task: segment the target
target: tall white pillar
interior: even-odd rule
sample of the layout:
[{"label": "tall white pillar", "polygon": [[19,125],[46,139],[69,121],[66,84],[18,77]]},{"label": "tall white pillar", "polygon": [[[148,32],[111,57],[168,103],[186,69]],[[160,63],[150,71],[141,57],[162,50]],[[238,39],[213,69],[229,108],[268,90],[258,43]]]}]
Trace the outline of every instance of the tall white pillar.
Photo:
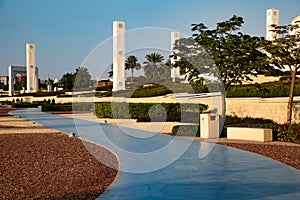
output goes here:
[{"label": "tall white pillar", "polygon": [[113,87],[113,91],[125,90],[125,22],[123,21],[114,21],[113,24]]},{"label": "tall white pillar", "polygon": [[[176,40],[179,40],[180,38],[180,33],[178,32],[171,32],[171,55],[173,55],[179,52],[175,50],[174,49]],[[173,83],[174,82],[177,80],[175,79],[180,77],[180,69],[181,68],[177,67],[178,68],[172,67],[171,72],[171,78],[173,79]],[[175,56],[171,57],[171,65],[175,64],[176,61],[179,60],[179,57],[173,57]]]},{"label": "tall white pillar", "polygon": [[266,39],[271,41],[276,39],[277,35],[275,32],[271,31],[272,30],[272,26],[270,25],[278,25],[279,17],[279,11],[278,9],[272,8],[273,9],[268,9],[266,13]]},{"label": "tall white pillar", "polygon": [[27,93],[36,92],[38,91],[38,78],[36,66],[36,51],[35,44],[26,43],[26,64],[27,82]]},{"label": "tall white pillar", "polygon": [[12,96],[13,92],[13,80],[14,82],[13,77],[13,68],[10,64],[8,68],[9,83],[8,87],[9,89],[9,96]]}]

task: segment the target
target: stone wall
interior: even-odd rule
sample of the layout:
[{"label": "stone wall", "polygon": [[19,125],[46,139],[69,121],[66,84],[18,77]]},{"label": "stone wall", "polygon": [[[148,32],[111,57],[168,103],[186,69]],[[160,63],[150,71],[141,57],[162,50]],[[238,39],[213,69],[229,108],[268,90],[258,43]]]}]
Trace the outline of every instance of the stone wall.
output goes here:
[{"label": "stone wall", "polygon": [[[287,110],[288,98],[226,98],[226,111],[227,115],[235,115],[241,117],[256,117],[260,118],[271,119],[279,123],[283,123],[287,121]],[[300,122],[300,97],[295,97],[293,107],[293,120],[296,122]]]}]

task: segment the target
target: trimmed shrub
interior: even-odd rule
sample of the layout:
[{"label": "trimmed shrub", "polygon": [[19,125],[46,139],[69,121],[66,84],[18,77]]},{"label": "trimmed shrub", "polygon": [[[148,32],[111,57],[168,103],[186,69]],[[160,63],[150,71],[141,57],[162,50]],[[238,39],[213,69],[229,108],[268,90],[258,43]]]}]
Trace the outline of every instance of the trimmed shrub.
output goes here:
[{"label": "trimmed shrub", "polygon": [[42,111],[91,111],[93,108],[93,102],[81,102],[75,103],[55,104],[51,104],[46,101],[46,102],[42,104]]},{"label": "trimmed shrub", "polygon": [[[260,97],[264,98],[279,97],[288,97],[290,88],[291,81],[278,81],[274,82],[271,82],[259,84],[239,85],[237,85],[233,86],[226,91],[226,97],[230,98],[241,97]],[[294,92],[294,96],[300,96],[300,80],[296,80]]]},{"label": "trimmed shrub", "polygon": [[[194,104],[165,103],[160,104],[148,103],[112,103],[114,104],[108,103],[95,103],[95,113],[97,117],[102,118],[126,118],[137,119],[138,122],[157,121],[165,121],[163,118],[164,114],[166,114],[166,121],[180,121],[184,120],[184,122],[191,122],[198,121],[199,117],[199,113],[203,112],[203,111],[207,110],[208,106],[201,104],[200,105]],[[151,113],[151,119],[149,114],[149,110]]]},{"label": "trimmed shrub", "polygon": [[200,134],[199,125],[177,125],[172,128],[172,132],[171,135],[176,136],[191,136],[200,137]]},{"label": "trimmed shrub", "polygon": [[48,111],[72,111],[72,104],[43,104],[42,107],[42,111],[45,111],[43,112]]},{"label": "trimmed shrub", "polygon": [[29,103],[17,101],[20,103],[13,103],[10,105],[14,108],[37,108],[40,104]]}]

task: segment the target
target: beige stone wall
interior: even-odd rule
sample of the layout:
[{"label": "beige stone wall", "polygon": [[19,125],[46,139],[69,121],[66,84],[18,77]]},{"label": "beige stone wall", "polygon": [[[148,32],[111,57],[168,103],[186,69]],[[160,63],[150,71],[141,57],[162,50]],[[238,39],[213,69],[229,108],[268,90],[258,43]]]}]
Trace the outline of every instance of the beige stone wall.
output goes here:
[{"label": "beige stone wall", "polygon": [[[271,119],[279,123],[283,123],[287,121],[287,108],[288,98],[226,98],[226,111],[227,115],[235,115],[241,117],[256,117],[260,118]],[[300,97],[295,97],[294,107],[293,112],[293,120],[296,122],[300,122]]]}]

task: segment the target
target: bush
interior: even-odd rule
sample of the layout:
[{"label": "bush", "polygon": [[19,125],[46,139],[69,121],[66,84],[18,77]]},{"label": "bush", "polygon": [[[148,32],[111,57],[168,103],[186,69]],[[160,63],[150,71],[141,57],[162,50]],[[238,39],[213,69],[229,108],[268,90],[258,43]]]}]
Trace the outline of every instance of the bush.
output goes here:
[{"label": "bush", "polygon": [[[137,119],[138,122],[143,122],[152,120],[153,121],[165,121],[163,118],[164,114],[166,114],[166,121],[178,121],[191,122],[198,121],[199,117],[199,113],[205,111],[208,107],[207,105],[199,104],[201,105],[193,104],[165,103],[160,104],[150,103],[112,103],[114,104],[108,103],[95,103],[95,113],[97,117],[102,118],[126,118]],[[151,110],[151,117],[150,119],[149,112]],[[184,117],[181,119],[182,115]]]},{"label": "bush", "polygon": [[171,135],[176,136],[189,136],[200,137],[200,134],[199,125],[177,125],[172,128],[172,132]]},{"label": "bush", "polygon": [[23,102],[17,101],[20,103],[13,103],[10,105],[14,108],[37,108],[39,105],[40,104],[30,103]]},{"label": "bush", "polygon": [[277,128],[278,133],[277,135],[277,139],[280,141],[287,142],[291,142],[295,143],[300,144],[300,123],[294,123],[296,124],[291,124],[290,126],[287,124],[278,125]]},{"label": "bush", "polygon": [[42,111],[91,111],[93,108],[93,102],[79,102],[77,103],[73,103],[57,104],[43,103],[42,107]]},{"label": "bush", "polygon": [[43,112],[48,111],[72,111],[72,104],[43,104],[42,109],[42,111],[45,111]]},{"label": "bush", "polygon": [[[239,97],[260,97],[264,98],[277,97],[288,97],[290,88],[291,81],[277,81],[275,82],[271,82],[259,84],[239,85],[233,86],[226,91],[226,97],[230,98]],[[299,96],[300,94],[300,80],[296,80],[294,94],[294,96]]]}]

